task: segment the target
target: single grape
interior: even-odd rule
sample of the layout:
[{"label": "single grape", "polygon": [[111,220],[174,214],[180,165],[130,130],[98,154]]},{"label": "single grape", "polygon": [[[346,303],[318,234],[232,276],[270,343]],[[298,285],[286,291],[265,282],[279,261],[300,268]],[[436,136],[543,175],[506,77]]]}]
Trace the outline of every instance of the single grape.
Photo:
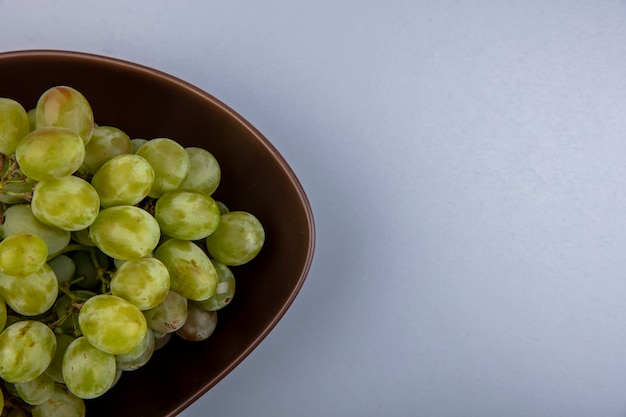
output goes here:
[{"label": "single grape", "polygon": [[254,215],[244,211],[232,211],[222,215],[217,229],[210,235],[206,239],[206,245],[210,255],[217,260],[222,263],[229,266],[236,266],[244,264],[250,261],[260,252],[265,240],[265,233],[262,225]]},{"label": "single grape", "polygon": [[36,128],[36,108],[33,108],[27,111],[27,115],[29,122],[29,131],[31,132],[35,130]]},{"label": "single grape", "polygon": [[110,285],[111,293],[127,300],[135,305],[141,310],[147,310],[155,307],[163,301],[167,295],[170,285],[170,279],[168,270],[164,264],[158,259],[151,257],[145,257],[126,261],[115,271],[111,279]]},{"label": "single grape", "polygon": [[103,351],[93,346],[86,337],[79,337],[68,346],[65,352],[62,363],[62,372],[66,387],[76,396],[83,399],[89,399],[96,398],[102,395],[112,387],[116,374],[116,363],[114,355]]},{"label": "single grape", "polygon": [[40,269],[47,260],[48,250],[46,243],[42,238],[36,235],[28,233],[19,233],[5,238],[0,243],[0,272],[11,275],[27,275]]},{"label": "single grape", "polygon": [[95,244],[91,238],[90,234],[89,233],[89,228],[85,228],[80,230],[71,232],[71,237],[75,242],[85,246],[95,247]]},{"label": "single grape", "polygon": [[86,411],[85,402],[71,393],[61,384],[55,384],[55,389],[50,399],[45,403],[35,406],[32,410],[32,417],[85,417]]},{"label": "single grape", "polygon": [[133,138],[135,139],[131,139],[131,143],[133,151],[133,153],[136,153],[139,148],[148,141],[148,140],[141,138]]},{"label": "single grape", "polygon": [[1,295],[0,297],[0,332],[4,329],[7,323],[8,315],[6,303],[3,297]]},{"label": "single grape", "polygon": [[3,117],[0,117],[0,153],[7,155],[12,155],[15,151],[16,146],[22,138],[28,134],[30,130],[28,116],[26,111],[20,103],[14,100],[7,98],[0,98],[0,113]]},{"label": "single grape", "polygon": [[34,379],[29,381],[15,384],[16,391],[21,399],[28,404],[33,405],[39,405],[49,400],[54,392],[55,381],[44,373]]},{"label": "single grape", "polygon": [[50,267],[46,262],[38,271],[24,276],[20,276],[5,274],[0,274],[0,292],[6,303],[12,310],[21,315],[33,317],[44,313],[54,305],[58,294],[58,282],[56,276]]},{"label": "single grape", "polygon": [[59,228],[54,226],[50,226],[40,221],[33,213],[30,205],[24,204],[16,204],[8,207],[4,212],[4,222],[2,226],[2,237],[6,238],[9,236],[24,233],[28,233],[36,235],[42,238],[46,243],[48,251],[48,256],[55,256],[59,253],[69,244],[71,237],[71,232]]},{"label": "single grape", "polygon": [[226,205],[226,204],[220,201],[216,201],[216,203],[218,206],[220,211],[220,215],[227,213],[230,211]]},{"label": "single grape", "polygon": [[114,355],[128,353],[138,346],[144,338],[147,331],[147,325],[145,317],[136,306],[120,297],[106,294],[100,294],[88,299],[81,308],[79,315],[79,323],[82,333],[92,345],[101,350]]},{"label": "single grape", "polygon": [[86,181],[76,176],[71,175],[55,180],[38,182],[34,190],[31,208],[35,217],[45,224],[69,231],[76,231],[84,229],[90,226],[97,217],[100,207],[99,197],[95,189]]},{"label": "single grape", "polygon": [[47,181],[57,179],[74,173],[81,165],[85,156],[85,147],[81,138],[77,133],[69,129],[60,127],[47,127],[33,131],[21,140],[18,144],[15,151],[16,158],[23,173],[29,178],[36,181]]},{"label": "single grape", "polygon": [[225,265],[213,259],[211,261],[215,268],[218,276],[218,281],[214,295],[206,300],[195,302],[195,305],[207,311],[215,311],[221,309],[230,303],[234,296],[236,285],[235,277],[231,269]]},{"label": "single grape", "polygon": [[156,337],[160,337],[168,333],[172,333],[179,329],[183,325],[187,318],[188,300],[179,294],[173,291],[169,291],[163,302],[154,308],[143,312],[145,316],[148,325],[154,332]]},{"label": "single grape", "polygon": [[197,245],[191,241],[178,239],[169,239],[159,245],[154,253],[154,257],[162,261],[169,271],[170,279],[170,289],[191,300],[205,300],[212,296],[215,292],[218,279],[216,270],[205,252]]},{"label": "single grape", "polygon": [[65,334],[56,335],[57,343],[57,347],[54,355],[48,367],[45,371],[45,374],[55,381],[55,382],[64,384],[64,380],[62,372],[62,364],[64,355],[67,347],[77,338],[69,334]]},{"label": "single grape", "polygon": [[147,211],[135,206],[124,205],[102,209],[90,228],[90,236],[98,248],[110,257],[126,260],[144,257],[154,250],[160,239],[160,229],[157,221]]},{"label": "single grape", "polygon": [[163,232],[167,235],[174,238],[188,240],[199,240],[205,238],[215,231],[219,223],[220,219],[219,207],[213,199],[207,194],[192,190],[184,190],[180,189],[165,193],[156,201],[154,216],[158,222]]},{"label": "single grape", "polygon": [[76,271],[76,266],[73,260],[69,256],[65,255],[60,255],[49,260],[48,264],[53,271],[58,281],[59,285],[69,285],[72,280],[74,279]]},{"label": "single grape", "polygon": [[190,168],[190,163],[189,156],[181,145],[172,139],[166,138],[156,138],[150,140],[144,144],[137,150],[136,154],[146,159],[154,169],[155,175],[155,179],[152,188],[148,195],[153,198],[157,198],[169,191],[179,188],[187,176]]},{"label": "single grape", "polygon": [[85,145],[90,141],[94,128],[94,119],[93,112],[89,103],[85,97],[80,92],[73,88],[68,86],[56,86],[49,89],[42,94],[37,102],[35,115],[37,129],[50,126],[57,126],[69,128],[79,134]]},{"label": "single grape", "polygon": [[99,194],[101,206],[106,208],[117,205],[135,205],[142,201],[148,194],[154,182],[154,170],[147,160],[137,155],[131,154],[125,154],[114,157],[103,164],[95,173],[91,181],[92,185]]},{"label": "single grape", "polygon": [[124,132],[118,128],[110,126],[99,126],[94,129],[90,142],[85,147],[85,152],[84,161],[80,169],[81,172],[93,175],[103,164],[112,158],[119,155],[132,153],[132,147],[129,136]]},{"label": "single grape", "polygon": [[0,378],[9,383],[18,383],[30,381],[43,373],[49,365],[56,350],[56,339],[51,329],[41,322],[32,320],[23,320],[9,326],[0,333]]},{"label": "single grape", "polygon": [[217,159],[208,151],[199,147],[186,147],[185,150],[190,159],[190,170],[185,180],[180,187],[182,189],[189,189],[198,191],[210,195],[217,189],[221,179],[221,170]]},{"label": "single grape", "polygon": [[212,335],[217,325],[217,313],[214,311],[207,311],[197,306],[194,302],[189,302],[188,315],[186,322],[180,329],[176,331],[176,334],[185,340],[190,341],[200,341],[205,340]]}]

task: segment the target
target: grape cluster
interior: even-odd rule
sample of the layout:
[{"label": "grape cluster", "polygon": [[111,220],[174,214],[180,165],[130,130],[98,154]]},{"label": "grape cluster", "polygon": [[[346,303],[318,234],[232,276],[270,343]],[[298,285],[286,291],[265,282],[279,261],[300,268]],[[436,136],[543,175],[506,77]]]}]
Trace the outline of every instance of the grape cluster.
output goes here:
[{"label": "grape cluster", "polygon": [[140,368],[175,335],[190,341],[207,340],[217,325],[217,311],[230,303],[236,289],[232,267],[246,263],[257,255],[265,242],[265,231],[257,218],[247,211],[230,211],[225,204],[211,197],[222,179],[219,164],[210,152],[200,147],[184,147],[171,138],[132,139],[118,127],[95,125],[91,105],[81,92],[68,86],[55,86],[44,92],[30,111],[11,98],[0,98],[0,411],[0,416],[85,416],[85,400],[101,396],[113,387],[123,373]]}]

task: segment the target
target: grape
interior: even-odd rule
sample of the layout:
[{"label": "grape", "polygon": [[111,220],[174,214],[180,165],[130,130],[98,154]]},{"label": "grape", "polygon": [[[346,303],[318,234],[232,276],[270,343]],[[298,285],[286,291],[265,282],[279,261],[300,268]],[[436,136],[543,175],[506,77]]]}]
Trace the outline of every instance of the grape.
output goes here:
[{"label": "grape", "polygon": [[72,239],[76,242],[84,246],[94,247],[96,245],[95,244],[91,238],[89,231],[89,228],[85,228],[80,230],[71,232],[71,239]]},{"label": "grape", "polygon": [[53,271],[56,277],[59,284],[69,285],[72,280],[74,279],[76,271],[76,266],[73,260],[69,256],[65,255],[60,255],[48,261],[48,264]]},{"label": "grape", "polygon": [[3,297],[1,295],[0,297],[0,331],[1,331],[6,327],[8,315],[6,303]]},{"label": "grape", "polygon": [[4,273],[0,275],[0,293],[9,307],[17,313],[26,316],[36,316],[45,312],[53,306],[56,300],[58,293],[58,281],[52,269],[45,263],[38,271],[24,276],[9,275]]},{"label": "grape", "polygon": [[146,320],[142,313],[136,306],[120,297],[106,294],[99,294],[88,299],[81,308],[79,315],[79,323],[82,333],[92,345],[101,350],[114,355],[128,353],[139,345],[145,336],[147,329]]},{"label": "grape", "polygon": [[36,235],[28,233],[19,233],[5,238],[0,243],[0,272],[11,275],[27,275],[40,269],[47,260],[48,252],[47,246],[44,240],[40,237]]},{"label": "grape", "polygon": [[21,399],[25,402],[32,405],[39,405],[49,400],[54,392],[55,381],[44,373],[34,379],[26,382],[15,384],[16,391]]},{"label": "grape", "polygon": [[5,238],[9,236],[21,233],[30,233],[41,237],[46,243],[48,251],[48,256],[55,256],[59,253],[69,244],[71,236],[71,232],[43,223],[35,217],[29,205],[23,204],[16,204],[8,207],[4,212],[4,223],[2,226],[2,237]]},{"label": "grape", "polygon": [[123,298],[129,301],[135,305],[141,310],[146,310],[155,307],[164,300],[169,290],[170,284],[170,279],[168,270],[162,262],[156,258],[146,257],[126,261],[116,270],[111,279],[110,285],[112,294]]},{"label": "grape", "polygon": [[174,332],[180,328],[186,322],[188,306],[188,299],[173,291],[169,291],[165,299],[157,307],[143,312],[144,313],[148,326],[152,329],[157,337],[163,336],[165,334]]},{"label": "grape", "polygon": [[36,125],[37,129],[50,126],[57,126],[69,128],[79,134],[85,145],[90,141],[94,128],[94,119],[93,112],[89,103],[85,97],[78,91],[68,86],[56,86],[49,89],[42,94],[39,99],[36,106]]},{"label": "grape", "polygon": [[99,126],[94,129],[90,142],[85,147],[85,154],[84,161],[79,171],[90,174],[94,174],[105,162],[116,156],[123,154],[128,154],[132,153],[132,147],[129,136],[124,132],[116,127],[108,126]]},{"label": "grape", "polygon": [[85,417],[86,411],[85,404],[83,400],[68,392],[66,390],[61,384],[56,384],[54,391],[50,399],[46,402],[33,408],[32,413],[32,417]]},{"label": "grape", "polygon": [[49,376],[53,380],[58,383],[64,383],[62,371],[62,364],[64,355],[67,347],[77,338],[73,336],[68,334],[61,334],[56,336],[57,342],[57,347],[54,355],[50,364],[45,371],[45,374]]},{"label": "grape", "polygon": [[220,215],[227,213],[230,211],[226,205],[226,204],[220,201],[216,201],[216,203],[218,206],[220,211]]},{"label": "grape", "polygon": [[216,270],[208,257],[202,249],[191,241],[178,239],[169,239],[161,244],[155,251],[154,257],[162,261],[169,271],[170,279],[170,288],[184,297],[193,300],[202,300],[207,299],[213,295],[215,291],[218,279]]},{"label": "grape", "polygon": [[236,281],[233,272],[225,265],[215,260],[211,260],[216,270],[218,278],[215,294],[206,300],[195,302],[195,305],[207,311],[216,311],[228,305],[232,299],[234,295],[236,287]]},{"label": "grape", "polygon": [[169,236],[175,238],[189,240],[197,240],[204,239],[216,229],[220,220],[219,208],[213,199],[207,194],[202,193],[198,191],[180,189],[165,193],[156,202],[154,215],[164,233]]},{"label": "grape", "polygon": [[93,346],[86,337],[79,337],[68,346],[63,357],[62,366],[63,379],[67,388],[76,396],[83,399],[92,399],[100,396],[109,390],[113,384],[116,376],[116,363],[114,355],[103,351]]},{"label": "grape", "polygon": [[100,167],[96,172],[91,181],[92,185],[99,194],[101,206],[106,208],[117,205],[135,205],[142,201],[148,194],[154,182],[154,170],[147,160],[137,155],[131,154],[123,154],[115,157],[109,160]]},{"label": "grape", "polygon": [[217,324],[217,313],[214,311],[207,311],[197,306],[194,302],[189,302],[188,315],[186,322],[180,329],[176,331],[176,334],[185,340],[192,341],[200,341],[205,340],[213,334]]},{"label": "grape", "polygon": [[23,320],[9,326],[0,335],[0,378],[9,383],[18,383],[30,381],[43,373],[50,363],[56,349],[56,339],[51,329],[41,322],[32,320]]},{"label": "grape", "polygon": [[155,179],[152,188],[148,195],[153,198],[157,198],[167,192],[178,188],[184,181],[190,169],[189,155],[186,153],[184,148],[174,140],[167,138],[156,138],[150,140],[144,144],[137,150],[136,154],[144,158],[150,163],[154,170],[155,174]]},{"label": "grape", "polygon": [[148,142],[148,140],[141,138],[133,138],[135,139],[131,139],[132,150],[134,150],[132,152],[136,154],[137,150],[144,144],[147,142]]},{"label": "grape", "polygon": [[99,282],[98,271],[93,262],[91,255],[88,251],[78,251],[72,255],[72,259],[76,267],[76,278],[80,277],[83,279],[75,284],[79,287],[86,289],[92,288]]},{"label": "grape", "polygon": [[159,242],[160,230],[158,223],[147,211],[135,206],[123,205],[102,209],[90,228],[90,234],[93,241],[100,250],[112,258],[127,260],[143,257],[152,252]]},{"label": "grape", "polygon": [[174,333],[168,333],[158,335],[161,337],[154,336],[155,341],[155,345],[154,350],[156,351],[161,349],[168,344],[168,343],[171,339],[171,338]]},{"label": "grape", "polygon": [[18,144],[15,153],[16,158],[22,172],[29,178],[36,181],[47,181],[57,179],[74,173],[81,165],[85,156],[85,147],[79,135],[70,129],[59,127],[48,127],[35,130],[22,139]]},{"label": "grape", "polygon": [[97,192],[88,182],[78,177],[71,175],[55,180],[38,182],[34,190],[31,208],[35,217],[45,224],[69,231],[76,231],[84,229],[90,226],[98,214],[100,204]]},{"label": "grape", "polygon": [[180,187],[182,189],[189,189],[198,191],[210,195],[217,189],[221,178],[221,171],[217,160],[210,152],[202,148],[196,147],[186,147],[185,150],[190,159],[190,170],[185,180]]},{"label": "grape", "polygon": [[136,370],[148,363],[152,356],[155,350],[155,338],[151,329],[148,329],[147,336],[145,340],[145,345],[142,343],[143,350],[137,355],[133,357],[125,357],[121,355],[116,356],[117,369],[123,371],[131,371]]},{"label": "grape", "polygon": [[8,98],[0,98],[0,113],[3,117],[0,117],[0,153],[7,155],[12,155],[15,151],[16,146],[21,139],[28,134],[30,130],[27,112],[19,102]]},{"label": "grape", "polygon": [[33,108],[27,111],[27,115],[29,123],[29,131],[31,132],[35,130],[36,128],[36,108]]},{"label": "grape", "polygon": [[230,266],[236,266],[244,264],[250,261],[260,252],[265,240],[265,233],[262,225],[254,215],[244,211],[232,211],[222,215],[217,229],[210,235],[206,239],[206,246],[211,256],[223,264]]}]

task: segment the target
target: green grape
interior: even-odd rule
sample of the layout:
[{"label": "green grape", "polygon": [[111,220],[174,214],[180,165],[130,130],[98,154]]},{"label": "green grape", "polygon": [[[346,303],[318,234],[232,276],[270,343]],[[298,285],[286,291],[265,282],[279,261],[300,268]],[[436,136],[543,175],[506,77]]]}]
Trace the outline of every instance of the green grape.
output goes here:
[{"label": "green grape", "polygon": [[85,401],[81,399],[66,390],[66,388],[61,384],[56,384],[55,389],[50,399],[45,403],[35,406],[32,410],[32,417],[85,417],[86,413]]},{"label": "green grape", "polygon": [[167,235],[174,238],[188,240],[198,240],[203,239],[210,235],[218,226],[220,219],[219,208],[211,196],[198,191],[180,189],[165,193],[156,202],[154,216],[158,222],[163,232]]},{"label": "green grape", "polygon": [[128,353],[115,355],[116,362],[127,362],[132,361],[137,359],[144,354],[147,348],[148,349],[154,338],[154,334],[151,328],[148,326],[146,334],[144,338],[139,345],[129,352]]},{"label": "green grape", "polygon": [[62,334],[56,335],[57,343],[57,347],[54,355],[50,364],[46,369],[44,373],[57,383],[65,384],[62,372],[62,364],[64,355],[67,347],[77,338],[69,334]]},{"label": "green grape", "polygon": [[157,198],[169,191],[179,188],[187,176],[190,169],[190,163],[189,156],[181,145],[172,139],[164,138],[156,138],[148,141],[137,150],[136,154],[147,159],[155,171],[155,179],[152,188],[148,195],[153,198]]},{"label": "green grape", "polygon": [[23,320],[9,326],[0,333],[0,378],[9,383],[18,383],[30,381],[43,373],[49,365],[56,350],[56,339],[52,330],[41,322],[32,320]]},{"label": "green grape", "polygon": [[142,343],[143,350],[139,354],[134,357],[124,357],[120,355],[116,356],[117,369],[123,371],[132,371],[140,368],[149,362],[155,350],[155,338],[151,329],[148,329],[145,345]]},{"label": "green grape", "polygon": [[28,233],[19,233],[5,238],[0,243],[0,272],[11,275],[27,275],[40,269],[47,260],[48,252],[46,242],[40,237],[36,235]]},{"label": "green grape", "polygon": [[88,299],[81,308],[79,315],[79,323],[82,333],[92,345],[101,350],[114,355],[128,353],[138,346],[144,338],[147,331],[147,325],[145,317],[136,306],[120,297],[106,294],[99,294]]},{"label": "green grape", "polygon": [[136,259],[129,260],[120,265],[113,275],[110,284],[111,293],[127,300],[135,305],[141,310],[147,310],[155,307],[163,301],[167,295],[170,285],[170,279],[168,270],[164,264],[158,259],[151,257],[145,257]]},{"label": "green grape", "polygon": [[94,129],[90,142],[85,147],[85,154],[84,161],[79,171],[90,174],[94,174],[105,162],[116,156],[123,154],[128,154],[132,153],[132,147],[130,139],[126,133],[116,127],[108,126],[99,126]]},{"label": "green grape", "polygon": [[78,251],[71,256],[76,266],[76,278],[80,278],[82,279],[75,284],[79,287],[85,289],[93,288],[99,281],[98,272],[93,262],[91,255],[88,251]]},{"label": "green grape", "polygon": [[29,381],[15,384],[16,391],[21,399],[28,404],[33,405],[39,405],[49,400],[54,392],[55,381],[44,373],[34,379]]},{"label": "green grape", "polygon": [[5,327],[7,323],[8,317],[8,315],[6,303],[3,297],[1,295],[0,297],[0,331],[2,331]]},{"label": "green grape", "polygon": [[100,250],[112,258],[127,260],[144,257],[154,250],[160,239],[160,229],[157,221],[146,211],[136,206],[124,205],[102,209],[90,228],[90,234],[93,241]]},{"label": "green grape", "polygon": [[2,413],[3,412],[5,403],[3,391],[1,389],[0,392],[0,413]]},{"label": "green grape", "polygon": [[188,300],[179,294],[173,291],[169,291],[168,294],[161,304],[154,308],[143,312],[145,316],[148,326],[154,331],[156,338],[177,330],[183,325],[187,318]]},{"label": "green grape", "polygon": [[186,147],[185,150],[190,158],[190,170],[185,180],[180,187],[182,189],[189,189],[198,191],[210,195],[217,189],[221,179],[221,172],[219,164],[215,157],[208,151],[202,148],[196,147]]},{"label": "green grape", "polygon": [[142,201],[148,194],[154,182],[154,170],[148,161],[142,157],[132,154],[125,154],[116,156],[105,163],[96,171],[91,181],[92,185],[99,194],[101,206],[105,208],[117,205],[135,205]]},{"label": "green grape", "polygon": [[216,201],[216,203],[218,206],[220,211],[220,215],[227,213],[230,211],[226,205],[226,204],[220,201]]},{"label": "green grape", "polygon": [[76,396],[83,399],[89,399],[96,398],[102,395],[110,389],[114,382],[116,374],[116,364],[115,357],[112,353],[107,353],[93,346],[86,337],[79,337],[68,346],[65,352],[62,363],[62,372],[66,387]]},{"label": "green grape", "polygon": [[0,274],[0,292],[6,303],[12,310],[21,315],[33,317],[44,313],[53,306],[58,295],[58,281],[53,271],[48,264],[44,264],[38,271],[24,276],[9,275],[4,273]]},{"label": "green grape", "polygon": [[134,150],[132,152],[136,154],[137,150],[144,144],[148,142],[148,140],[141,138],[133,138],[135,139],[131,139],[132,150]]},{"label": "green grape", "polygon": [[75,242],[85,246],[94,247],[95,247],[95,244],[91,238],[89,231],[89,228],[85,228],[80,230],[71,232],[71,237]]},{"label": "green grape", "polygon": [[182,327],[176,331],[176,334],[185,340],[190,341],[201,341],[205,340],[212,335],[217,325],[217,313],[214,311],[207,311],[197,306],[194,302],[189,302],[188,316],[186,321]]},{"label": "green grape", "polygon": [[222,215],[217,229],[210,235],[206,239],[206,245],[210,255],[217,260],[222,263],[229,266],[236,266],[244,264],[250,261],[260,252],[265,240],[265,233],[262,225],[254,215],[244,211],[232,211]]},{"label": "green grape", "polygon": [[171,333],[159,334],[158,338],[156,334],[154,337],[155,341],[155,346],[154,350],[156,351],[161,349],[167,345],[171,339],[173,334],[175,334],[170,332]]},{"label": "green grape", "polygon": [[81,165],[85,156],[85,147],[81,138],[77,133],[69,129],[61,127],[47,127],[33,131],[21,140],[15,149],[15,156],[22,172],[29,178],[36,181],[47,181],[57,179],[74,173]]},{"label": "green grape", "polygon": [[2,226],[2,237],[6,238],[9,236],[24,233],[29,233],[41,237],[46,243],[48,252],[48,256],[55,256],[59,253],[69,244],[71,236],[71,232],[43,223],[33,214],[30,205],[24,204],[16,204],[8,207],[4,212],[4,223]]},{"label": "green grape", "polygon": [[216,270],[218,278],[215,294],[206,300],[196,302],[195,304],[202,309],[209,311],[216,311],[228,305],[232,299],[234,295],[236,287],[236,281],[233,272],[225,265],[215,260],[211,260]]},{"label": "green grape", "polygon": [[31,132],[35,130],[36,128],[36,108],[33,108],[27,111],[27,115],[29,123],[29,131]]},{"label": "green grape", "polygon": [[162,261],[168,269],[170,277],[170,289],[191,300],[205,300],[212,296],[215,292],[218,279],[216,270],[207,255],[201,248],[191,241],[178,239],[169,239],[161,244],[154,253],[154,257]]},{"label": "green grape", "polygon": [[48,264],[53,271],[58,281],[59,285],[69,285],[72,280],[74,279],[76,271],[76,266],[73,260],[69,256],[65,255],[59,255],[54,258],[49,260]]},{"label": "green grape", "polygon": [[38,182],[34,189],[31,208],[35,217],[44,223],[70,232],[84,229],[90,226],[97,217],[100,207],[99,197],[95,189],[86,181],[76,176],[71,175],[55,180]]},{"label": "green grape", "polygon": [[44,127],[57,126],[69,128],[79,134],[86,146],[90,140],[94,129],[94,119],[93,112],[89,103],[85,97],[77,90],[68,86],[56,86],[49,89],[42,94],[39,99],[36,106],[36,125],[37,129]]},{"label": "green grape", "polygon": [[28,134],[30,130],[27,112],[19,102],[8,98],[0,98],[0,123],[0,153],[7,155],[12,155],[15,151],[16,146],[22,138]]}]

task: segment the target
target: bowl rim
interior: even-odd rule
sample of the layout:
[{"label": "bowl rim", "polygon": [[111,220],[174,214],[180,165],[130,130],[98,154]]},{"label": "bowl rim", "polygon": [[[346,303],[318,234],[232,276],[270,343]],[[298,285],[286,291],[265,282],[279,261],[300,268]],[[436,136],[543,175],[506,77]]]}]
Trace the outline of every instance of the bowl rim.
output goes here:
[{"label": "bowl rim", "polygon": [[243,351],[212,379],[208,381],[197,391],[188,397],[166,416],[171,417],[177,415],[205,394],[238,366],[269,335],[291,306],[302,288],[311,268],[314,256],[316,241],[315,222],[312,207],[303,186],[286,160],[274,145],[267,139],[263,133],[232,108],[211,94],[197,86],[176,76],[152,67],[125,59],[97,53],[60,49],[47,49],[20,49],[4,51],[0,51],[0,63],[4,60],[27,58],[44,58],[51,59],[56,58],[68,60],[85,60],[95,63],[104,64],[156,77],[167,83],[174,84],[178,87],[219,108],[244,126],[272,156],[293,185],[304,212],[308,231],[307,253],[295,286],[277,313],[263,330]]}]

